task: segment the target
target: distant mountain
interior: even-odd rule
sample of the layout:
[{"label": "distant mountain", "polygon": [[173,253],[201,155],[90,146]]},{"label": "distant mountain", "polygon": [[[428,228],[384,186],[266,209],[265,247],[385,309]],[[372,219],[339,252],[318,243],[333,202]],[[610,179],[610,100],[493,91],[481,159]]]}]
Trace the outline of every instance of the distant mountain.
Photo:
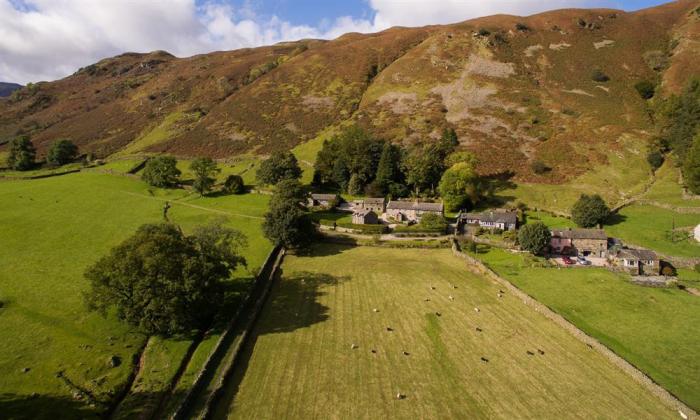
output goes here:
[{"label": "distant mountain", "polygon": [[[27,132],[42,155],[55,138],[70,138],[84,151],[103,157],[118,153],[167,153],[179,156],[206,156],[221,158],[247,153],[264,155],[277,150],[286,150],[355,122],[380,138],[406,144],[438,138],[445,127],[455,128],[463,147],[477,154],[480,173],[513,172],[519,182],[563,183],[593,169],[642,151],[655,129],[648,112],[649,105],[634,88],[642,80],[654,84],[657,97],[679,92],[692,75],[700,75],[700,0],[682,0],[635,12],[605,9],[564,9],[526,17],[498,15],[450,25],[390,29],[376,34],[350,33],[332,41],[308,40],[180,58],[159,50],[148,54],[127,53],[95,63],[60,81],[35,83],[18,91],[11,100],[0,100],[0,141]],[[530,169],[537,163],[544,163],[552,170],[539,174]]]},{"label": "distant mountain", "polygon": [[6,97],[11,95],[14,91],[19,89],[23,86],[15,83],[10,83],[0,82],[0,97]]}]

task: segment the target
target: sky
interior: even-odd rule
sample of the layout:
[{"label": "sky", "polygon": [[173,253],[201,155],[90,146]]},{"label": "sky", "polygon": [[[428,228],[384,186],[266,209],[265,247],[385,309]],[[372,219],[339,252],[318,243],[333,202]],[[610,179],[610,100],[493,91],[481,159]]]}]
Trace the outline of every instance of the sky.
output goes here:
[{"label": "sky", "polygon": [[500,13],[527,15],[551,9],[571,7],[608,7],[627,10],[635,10],[663,3],[662,0],[351,0],[0,0],[0,81],[25,83],[62,78],[89,64],[125,52],[144,52],[164,50],[181,57],[214,51],[273,44],[278,42],[309,38],[333,39],[347,32],[376,32],[395,26],[417,26],[458,22],[472,18]]}]

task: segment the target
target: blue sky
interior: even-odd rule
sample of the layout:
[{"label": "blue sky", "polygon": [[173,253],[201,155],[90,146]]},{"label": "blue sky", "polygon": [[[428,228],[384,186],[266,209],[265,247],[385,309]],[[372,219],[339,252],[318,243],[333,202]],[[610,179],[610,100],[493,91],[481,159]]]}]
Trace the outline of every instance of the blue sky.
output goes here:
[{"label": "blue sky", "polygon": [[23,83],[56,79],[73,73],[76,69],[124,52],[146,52],[163,49],[181,57],[213,51],[252,47],[305,38],[333,39],[347,32],[377,32],[393,26],[417,26],[458,22],[477,17],[500,13],[524,15],[566,7],[607,7],[634,10],[660,4],[658,0],[335,0],[0,0],[0,80]]}]

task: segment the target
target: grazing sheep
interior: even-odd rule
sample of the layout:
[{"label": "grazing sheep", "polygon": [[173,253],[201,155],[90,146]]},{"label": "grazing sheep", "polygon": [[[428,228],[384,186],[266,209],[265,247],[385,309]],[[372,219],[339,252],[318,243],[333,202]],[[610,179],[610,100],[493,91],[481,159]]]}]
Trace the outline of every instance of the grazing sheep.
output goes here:
[{"label": "grazing sheep", "polygon": [[478,313],[479,312],[480,312],[479,308],[475,307],[474,310],[474,311]]},{"label": "grazing sheep", "polygon": [[504,291],[499,289],[499,293],[504,294],[506,293]]},{"label": "grazing sheep", "polygon": [[374,308],[373,311],[374,312],[376,313],[379,312],[377,308]]},{"label": "grazing sheep", "polygon": [[411,354],[408,352],[404,351],[402,352],[404,356],[408,356]]},{"label": "grazing sheep", "polygon": [[531,356],[533,356],[535,353],[528,350],[529,351],[526,351],[527,354]]},{"label": "grazing sheep", "polygon": [[387,326],[386,331],[391,332],[394,330],[390,327],[388,327]]},{"label": "grazing sheep", "polygon": [[430,286],[431,290],[435,290],[436,288],[434,286]]},{"label": "grazing sheep", "polygon": [[371,353],[376,354],[377,352],[374,348],[373,350],[372,348]]},{"label": "grazing sheep", "polygon": [[481,357],[481,361],[488,363],[489,361],[489,359],[485,357]]},{"label": "grazing sheep", "polygon": [[476,331],[478,332],[482,332],[482,329],[480,327],[476,327]]},{"label": "grazing sheep", "polygon": [[497,296],[498,298],[502,298],[504,296],[500,293],[498,293]]},{"label": "grazing sheep", "polygon": [[681,418],[685,420],[689,419],[688,418],[688,417],[685,413],[680,410],[678,410],[678,412]]},{"label": "grazing sheep", "polygon": [[451,296],[448,296],[448,297],[451,301],[454,300],[453,296],[449,295]]},{"label": "grazing sheep", "polygon": [[435,314],[437,317],[441,317],[441,313],[439,312],[435,312]]},{"label": "grazing sheep", "polygon": [[544,355],[545,353],[543,350],[539,349],[538,348],[538,352],[540,355]]},{"label": "grazing sheep", "polygon": [[423,300],[427,302],[431,300],[429,298],[425,298],[425,299]]},{"label": "grazing sheep", "polygon": [[352,345],[351,343],[351,349],[357,349],[358,347],[357,345],[353,343]]},{"label": "grazing sheep", "polygon": [[396,398],[398,400],[402,400],[406,398],[407,397],[403,394],[399,393],[397,393]]}]

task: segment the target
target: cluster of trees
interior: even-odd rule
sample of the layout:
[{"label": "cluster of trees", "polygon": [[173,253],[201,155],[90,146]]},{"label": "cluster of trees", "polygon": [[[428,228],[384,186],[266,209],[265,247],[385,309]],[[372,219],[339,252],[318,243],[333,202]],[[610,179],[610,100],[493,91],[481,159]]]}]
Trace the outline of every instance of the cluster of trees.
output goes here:
[{"label": "cluster of trees", "polygon": [[432,141],[405,148],[374,138],[359,127],[354,126],[347,129],[329,141],[325,141],[316,161],[313,184],[318,187],[332,188],[354,195],[364,194],[370,196],[389,196],[393,198],[405,197],[409,195],[434,197],[439,193],[449,210],[455,210],[476,205],[490,190],[490,183],[475,173],[476,160],[471,153],[455,151],[459,143],[455,130],[445,129],[439,142]]},{"label": "cluster of trees", "polygon": [[296,180],[301,179],[302,171],[295,156],[290,152],[275,152],[267,159],[262,162],[256,173],[256,179],[259,184],[266,185],[276,185],[285,180]]},{"label": "cluster of trees", "polygon": [[[180,183],[181,172],[177,167],[177,161],[174,157],[168,156],[156,156],[147,161],[142,174],[142,179],[150,185],[161,188],[172,187]],[[220,171],[218,165],[210,158],[196,158],[190,164],[190,170],[194,176],[193,187],[202,196],[212,191],[216,181],[216,176]],[[223,192],[233,194],[242,194],[245,190],[244,183],[242,177],[234,174],[228,176],[224,182],[222,189]]]},{"label": "cluster of trees", "polygon": [[672,96],[666,101],[661,104],[661,114],[664,122],[659,139],[653,144],[648,157],[652,166],[659,165],[664,161],[659,162],[658,156],[671,151],[679,158],[686,187],[694,194],[700,194],[700,79],[692,79],[682,94]]},{"label": "cluster of trees", "polygon": [[276,186],[276,191],[269,203],[268,212],[264,215],[263,230],[264,235],[275,245],[293,249],[306,247],[310,244],[314,236],[315,230],[307,210],[303,204],[306,198],[306,192],[297,179],[286,179],[279,182]]},{"label": "cluster of trees", "polygon": [[[13,139],[9,145],[9,151],[7,159],[7,166],[15,170],[24,171],[34,168],[36,164],[36,150],[28,135],[22,135]],[[78,147],[71,141],[67,139],[59,139],[52,143],[47,152],[46,161],[50,166],[61,166],[69,163],[75,160],[78,156]]]},{"label": "cluster of trees", "polygon": [[185,235],[179,227],[168,223],[143,225],[131,236],[86,270],[85,275],[91,286],[84,296],[87,307],[104,315],[114,309],[118,318],[150,334],[168,335],[185,333],[208,326],[223,304],[225,296],[223,284],[237,267],[245,266],[246,262],[239,252],[248,242],[242,233],[224,226],[220,220],[211,224],[195,228],[191,235]]}]

